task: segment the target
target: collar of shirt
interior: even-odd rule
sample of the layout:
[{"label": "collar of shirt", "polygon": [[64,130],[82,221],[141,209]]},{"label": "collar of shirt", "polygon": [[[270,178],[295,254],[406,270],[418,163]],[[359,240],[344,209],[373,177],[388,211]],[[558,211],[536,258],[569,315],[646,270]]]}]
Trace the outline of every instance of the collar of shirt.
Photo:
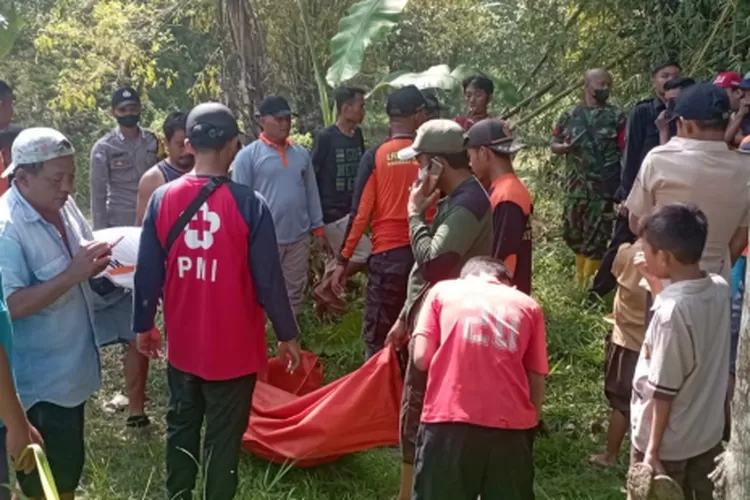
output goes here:
[{"label": "collar of shirt", "polygon": [[[117,136],[123,143],[127,140],[119,127],[116,130]],[[139,127],[139,138],[145,138],[145,131],[143,128]]]},{"label": "collar of shirt", "polygon": [[260,140],[264,143],[278,152],[282,159],[283,166],[286,167],[288,166],[288,159],[286,149],[292,145],[291,139],[287,137],[283,146],[273,142],[266,137],[264,133],[260,133]]},{"label": "collar of shirt", "polygon": [[711,152],[722,152],[729,151],[727,144],[723,141],[717,141],[699,140],[675,136],[669,140],[671,142],[682,150],[693,150]]},{"label": "collar of shirt", "polygon": [[701,293],[708,289],[713,282],[711,275],[707,273],[702,278],[675,282],[664,280],[664,289],[655,299],[651,310],[656,310],[666,301],[678,299],[685,295],[692,295]]},{"label": "collar of shirt", "polygon": [[9,207],[17,203],[20,208],[22,216],[25,222],[30,223],[35,222],[41,219],[41,215],[33,207],[24,197],[20,192],[14,179],[11,188],[8,193],[9,201]]}]

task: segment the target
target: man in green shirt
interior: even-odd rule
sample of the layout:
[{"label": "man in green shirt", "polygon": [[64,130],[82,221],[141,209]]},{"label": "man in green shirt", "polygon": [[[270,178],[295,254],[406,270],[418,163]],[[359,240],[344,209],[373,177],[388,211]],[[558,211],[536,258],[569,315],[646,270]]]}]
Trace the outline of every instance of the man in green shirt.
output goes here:
[{"label": "man in green shirt", "polygon": [[[407,298],[400,317],[389,333],[387,341],[401,348],[408,340],[423,299],[431,286],[443,280],[458,278],[463,265],[472,257],[492,255],[492,219],[490,201],[485,190],[471,172],[463,129],[453,120],[436,119],[427,122],[418,129],[416,138],[412,146],[400,151],[399,158],[402,162],[416,157],[420,164],[419,182],[412,188],[407,209],[409,220],[410,240],[415,262],[408,279]],[[401,425],[402,471],[400,500],[411,499],[415,447],[428,375],[416,368],[409,355],[402,400]],[[438,209],[432,224],[428,224],[424,214],[438,199],[441,192],[446,196],[438,202]]]},{"label": "man in green shirt", "polygon": [[576,278],[579,286],[584,286],[588,280],[597,270],[609,243],[615,218],[615,194],[620,184],[620,153],[624,146],[626,118],[618,109],[607,103],[612,89],[612,77],[606,69],[592,69],[585,74],[585,90],[582,103],[562,114],[553,132],[551,150],[553,154],[566,156],[563,238],[576,255]]}]

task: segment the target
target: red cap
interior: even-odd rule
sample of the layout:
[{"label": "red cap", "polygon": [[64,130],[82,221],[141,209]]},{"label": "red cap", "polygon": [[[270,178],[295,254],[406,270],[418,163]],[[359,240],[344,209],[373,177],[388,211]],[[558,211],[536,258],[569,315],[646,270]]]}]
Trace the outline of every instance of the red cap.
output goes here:
[{"label": "red cap", "polygon": [[718,74],[713,83],[718,86],[722,88],[734,88],[739,87],[741,82],[742,78],[740,74],[736,72],[722,72]]}]

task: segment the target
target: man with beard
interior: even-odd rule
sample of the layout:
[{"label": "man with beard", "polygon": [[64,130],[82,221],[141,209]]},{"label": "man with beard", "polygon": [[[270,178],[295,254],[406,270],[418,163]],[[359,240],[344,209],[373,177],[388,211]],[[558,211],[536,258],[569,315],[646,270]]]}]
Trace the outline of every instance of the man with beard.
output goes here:
[{"label": "man with beard", "polygon": [[[153,132],[139,127],[141,104],[139,95],[132,87],[122,87],[112,95],[112,112],[119,126],[101,138],[94,146],[91,152],[90,187],[91,203],[91,212],[94,230],[112,227],[135,225],[139,182],[144,173],[157,162],[160,148],[158,138]],[[138,428],[147,426],[149,422],[144,410],[145,398],[144,392],[148,366],[148,360],[138,353],[135,344],[135,334],[129,329],[117,328],[96,328],[99,346],[122,342],[128,345],[124,363],[125,378],[128,389],[128,427]],[[101,289],[99,284],[94,287],[98,295],[108,300],[99,306],[105,309],[112,305],[112,289]]]},{"label": "man with beard", "polygon": [[607,248],[615,215],[614,196],[619,184],[620,162],[620,151],[624,143],[625,116],[613,106],[607,104],[612,89],[612,77],[606,69],[592,69],[585,74],[585,90],[583,102],[560,117],[554,130],[551,145],[552,154],[565,156],[567,165],[564,208],[563,237],[576,256],[576,279],[579,286],[584,286],[597,270]]},{"label": "man with beard", "polygon": [[[675,61],[667,61],[656,64],[651,71],[652,85],[655,97],[637,103],[628,118],[625,136],[625,148],[623,152],[620,186],[617,191],[615,198],[617,202],[623,202],[630,192],[643,160],[648,152],[659,144],[660,137],[656,121],[659,116],[667,107],[664,84],[680,76],[681,68]],[[635,241],[635,235],[629,230],[627,211],[622,207],[616,220],[612,239],[594,279],[590,293],[591,297],[603,297],[616,288],[616,281],[611,271],[618,249],[624,243],[631,243]]]}]

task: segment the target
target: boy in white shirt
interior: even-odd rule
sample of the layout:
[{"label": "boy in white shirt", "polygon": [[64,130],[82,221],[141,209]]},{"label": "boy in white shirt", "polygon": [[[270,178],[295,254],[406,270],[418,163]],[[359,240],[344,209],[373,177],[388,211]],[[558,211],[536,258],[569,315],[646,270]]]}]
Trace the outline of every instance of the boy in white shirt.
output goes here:
[{"label": "boy in white shirt", "polygon": [[[640,231],[646,261],[640,267],[654,294],[653,314],[636,367],[631,405],[631,467],[640,462],[648,464],[656,474],[667,474],[680,485],[687,500],[713,500],[713,484],[707,476],[714,468],[714,458],[722,452],[721,442],[724,423],[724,397],[728,381],[730,333],[729,303],[730,289],[723,277],[701,271],[699,264],[706,242],[708,226],[706,215],[694,204],[674,203],[660,206],[643,220]],[[661,290],[663,280],[669,280],[668,284]]]}]

